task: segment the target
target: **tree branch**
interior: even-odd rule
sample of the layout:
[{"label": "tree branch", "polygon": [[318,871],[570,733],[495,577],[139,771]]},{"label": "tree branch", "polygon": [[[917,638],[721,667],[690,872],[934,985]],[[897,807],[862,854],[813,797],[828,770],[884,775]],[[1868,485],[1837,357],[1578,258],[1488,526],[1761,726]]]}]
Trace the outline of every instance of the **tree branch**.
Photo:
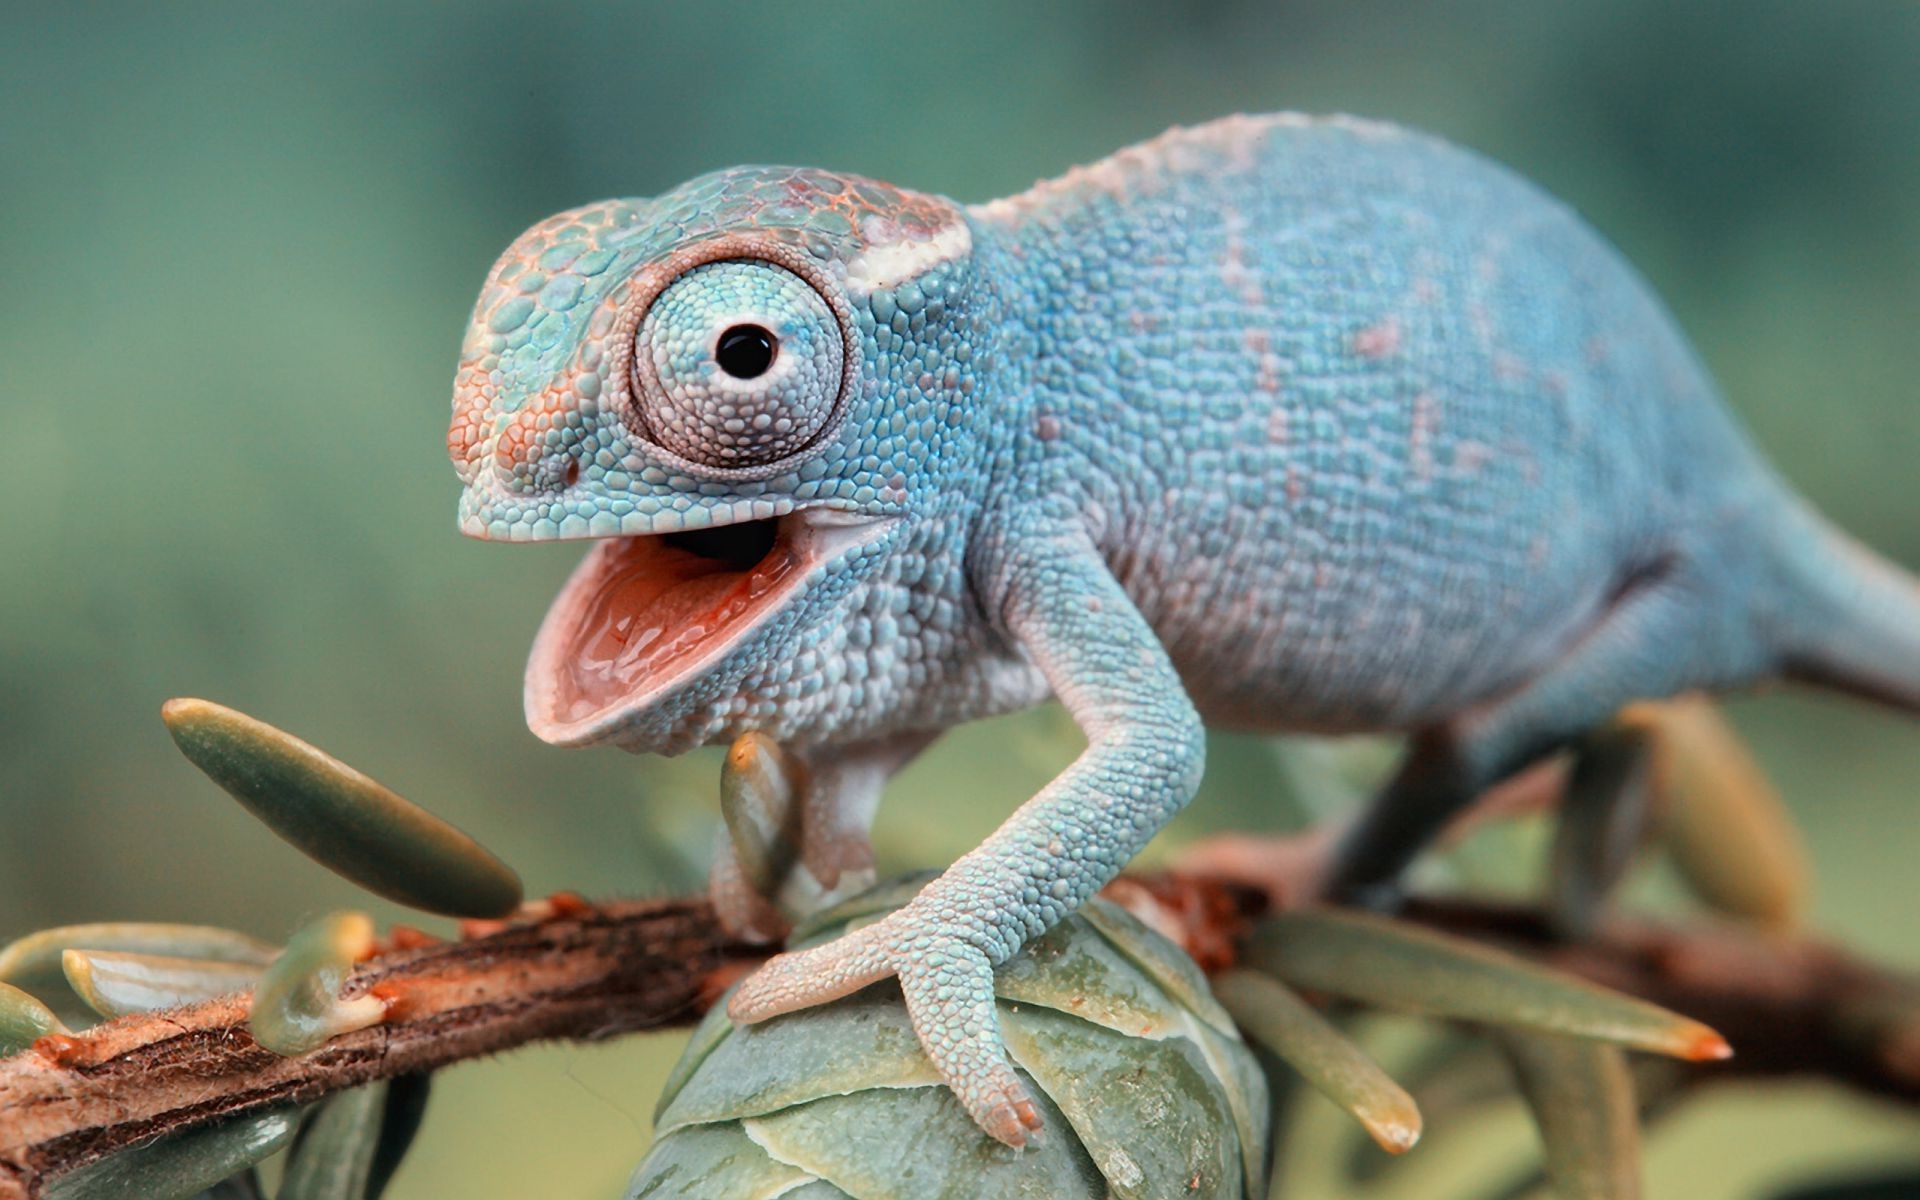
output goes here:
[{"label": "tree branch", "polygon": [[[258,1046],[247,1032],[245,995],[110,1021],[75,1037],[51,1037],[0,1064],[0,1200],[31,1200],[54,1177],[121,1149],[212,1120],[315,1099],[372,1080],[420,1072],[543,1039],[600,1039],[624,1032],[689,1023],[765,952],[727,939],[704,900],[546,905],[544,920],[479,931],[465,940],[388,950],[360,967],[345,994],[374,993],[389,1002],[388,1019],[299,1058],[281,1058]],[[1521,911],[1452,901],[1418,903],[1407,915],[1438,928],[1496,941],[1567,970],[1710,1022],[1731,1040],[1740,1054],[1706,1076],[1818,1074],[1882,1096],[1920,1103],[1920,1023],[1915,1022],[1914,984],[1815,940],[1783,941],[1720,926],[1685,930],[1621,921],[1580,946],[1554,943],[1539,918]],[[1271,890],[1192,874],[1129,877],[1116,885],[1112,896],[1182,942],[1210,969],[1231,961],[1233,942],[1257,916]]]},{"label": "tree branch", "polygon": [[165,1012],[119,1018],[72,1037],[44,1037],[31,1051],[0,1061],[0,1199],[28,1200],[51,1178],[111,1153],[192,1125],[289,1103],[302,1103],[373,1080],[431,1070],[539,1040],[589,1040],[696,1020],[731,978],[759,959],[759,954],[724,937],[703,899],[573,907],[536,924],[514,925],[481,937],[383,953],[360,968],[344,990],[348,996],[370,992],[389,1000],[385,1023],[336,1038],[311,1055],[284,1059],[259,1046],[246,1030],[247,996],[235,995]]}]

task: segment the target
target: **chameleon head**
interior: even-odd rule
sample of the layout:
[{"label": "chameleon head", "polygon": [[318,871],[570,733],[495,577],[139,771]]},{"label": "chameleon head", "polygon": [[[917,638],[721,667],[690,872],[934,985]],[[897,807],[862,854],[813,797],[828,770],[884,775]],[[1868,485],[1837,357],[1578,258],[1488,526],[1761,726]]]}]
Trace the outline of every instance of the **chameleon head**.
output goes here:
[{"label": "chameleon head", "polygon": [[789,168],[743,168],[704,176],[658,198],[610,201],[562,213],[524,233],[494,266],[473,314],[457,378],[447,448],[461,478],[460,529],[471,536],[503,540],[599,539],[548,612],[528,665],[524,703],[533,732],[558,745],[612,741],[637,750],[674,752],[752,728],[804,738],[808,717],[840,706],[848,628],[878,590],[898,585],[900,547],[912,543],[916,517],[939,505],[943,447],[968,434],[981,322],[968,315],[973,241],[964,215],[948,201],[849,176]]}]

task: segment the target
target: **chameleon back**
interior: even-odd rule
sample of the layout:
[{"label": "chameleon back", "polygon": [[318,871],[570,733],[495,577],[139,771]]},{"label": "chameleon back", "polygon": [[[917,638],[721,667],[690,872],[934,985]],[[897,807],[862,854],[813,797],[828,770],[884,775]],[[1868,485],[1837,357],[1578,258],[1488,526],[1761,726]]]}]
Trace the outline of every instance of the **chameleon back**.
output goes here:
[{"label": "chameleon back", "polygon": [[1494,163],[1434,139],[1350,118],[1239,117],[1173,133],[971,213],[1000,251],[1008,306],[1024,338],[1005,355],[1027,372],[1003,396],[1026,406],[1006,495],[1067,486],[1083,494],[1105,554],[1160,636],[1210,720],[1263,727],[1406,728],[1480,701],[1526,680],[1592,625],[1619,592],[1685,558],[1711,558],[1721,591],[1724,675],[1751,675],[1766,665],[1738,610],[1742,585],[1767,559],[1765,528],[1784,496],[1734,425],[1670,317],[1637,274],[1567,208]]}]

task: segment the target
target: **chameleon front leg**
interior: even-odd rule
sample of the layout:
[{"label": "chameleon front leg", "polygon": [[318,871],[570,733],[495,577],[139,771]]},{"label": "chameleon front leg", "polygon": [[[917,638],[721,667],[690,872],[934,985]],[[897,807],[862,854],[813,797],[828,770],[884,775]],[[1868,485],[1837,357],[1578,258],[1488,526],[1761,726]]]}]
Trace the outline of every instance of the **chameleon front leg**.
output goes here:
[{"label": "chameleon front leg", "polygon": [[980,1126],[1005,1144],[1020,1147],[1041,1119],[1006,1055],[998,1026],[991,970],[1107,884],[1197,789],[1205,757],[1202,724],[1159,640],[1083,534],[1031,535],[1011,542],[996,599],[1008,630],[1031,657],[1087,736],[1088,746],[1071,766],[1019,809],[981,846],[961,858],[903,909],[828,945],[778,956],[742,984],[728,1007],[735,1020],[750,1022],[828,1002],[890,975],[898,976],[919,1040],[936,1069]]},{"label": "chameleon front leg", "polygon": [[[754,828],[736,832],[722,831],[709,878],[709,895],[723,929],[744,940],[764,944],[780,941],[792,926],[787,914],[817,911],[872,886],[875,876],[869,832],[886,781],[930,743],[938,733],[913,732],[848,746],[784,749],[760,734],[743,735],[730,749],[722,783],[723,805],[748,811],[729,814],[729,824],[747,820]],[[743,862],[743,834],[754,844],[753,863]]]}]

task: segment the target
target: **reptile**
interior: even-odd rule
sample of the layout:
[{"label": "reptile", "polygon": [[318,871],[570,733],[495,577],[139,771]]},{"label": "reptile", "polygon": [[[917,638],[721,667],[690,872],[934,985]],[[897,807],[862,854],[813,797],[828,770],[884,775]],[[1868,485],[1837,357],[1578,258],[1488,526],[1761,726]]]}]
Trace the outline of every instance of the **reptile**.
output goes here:
[{"label": "reptile", "polygon": [[850,174],[784,166],[723,169],[651,198],[606,200],[548,218],[514,241],[485,280],[458,368],[448,449],[461,479],[460,530],[502,541],[595,540],[536,634],[524,682],[528,724],[545,741],[671,754],[758,731],[796,751],[804,863],[827,892],[871,876],[864,834],[886,777],[949,726],[1059,698],[1087,739],[1074,762],[896,913],[827,944],[777,955],[735,990],[729,1013],[747,1023],[816,1005],[895,975],[927,1057],[973,1118],[1000,1141],[1021,1146],[1040,1119],[998,1035],[992,969],[1104,886],[1198,788],[1206,728],[1406,734],[1405,761],[1345,839],[1332,892],[1377,897],[1452,813],[1486,788],[1593,731],[1630,700],[1796,679],[1920,711],[1920,592],[1907,574],[1838,533],[1764,464],[1650,285],[1566,206],[1481,155],[1388,123],[1291,115],[1233,117],[1166,134],[1008,198],[971,206]]}]

